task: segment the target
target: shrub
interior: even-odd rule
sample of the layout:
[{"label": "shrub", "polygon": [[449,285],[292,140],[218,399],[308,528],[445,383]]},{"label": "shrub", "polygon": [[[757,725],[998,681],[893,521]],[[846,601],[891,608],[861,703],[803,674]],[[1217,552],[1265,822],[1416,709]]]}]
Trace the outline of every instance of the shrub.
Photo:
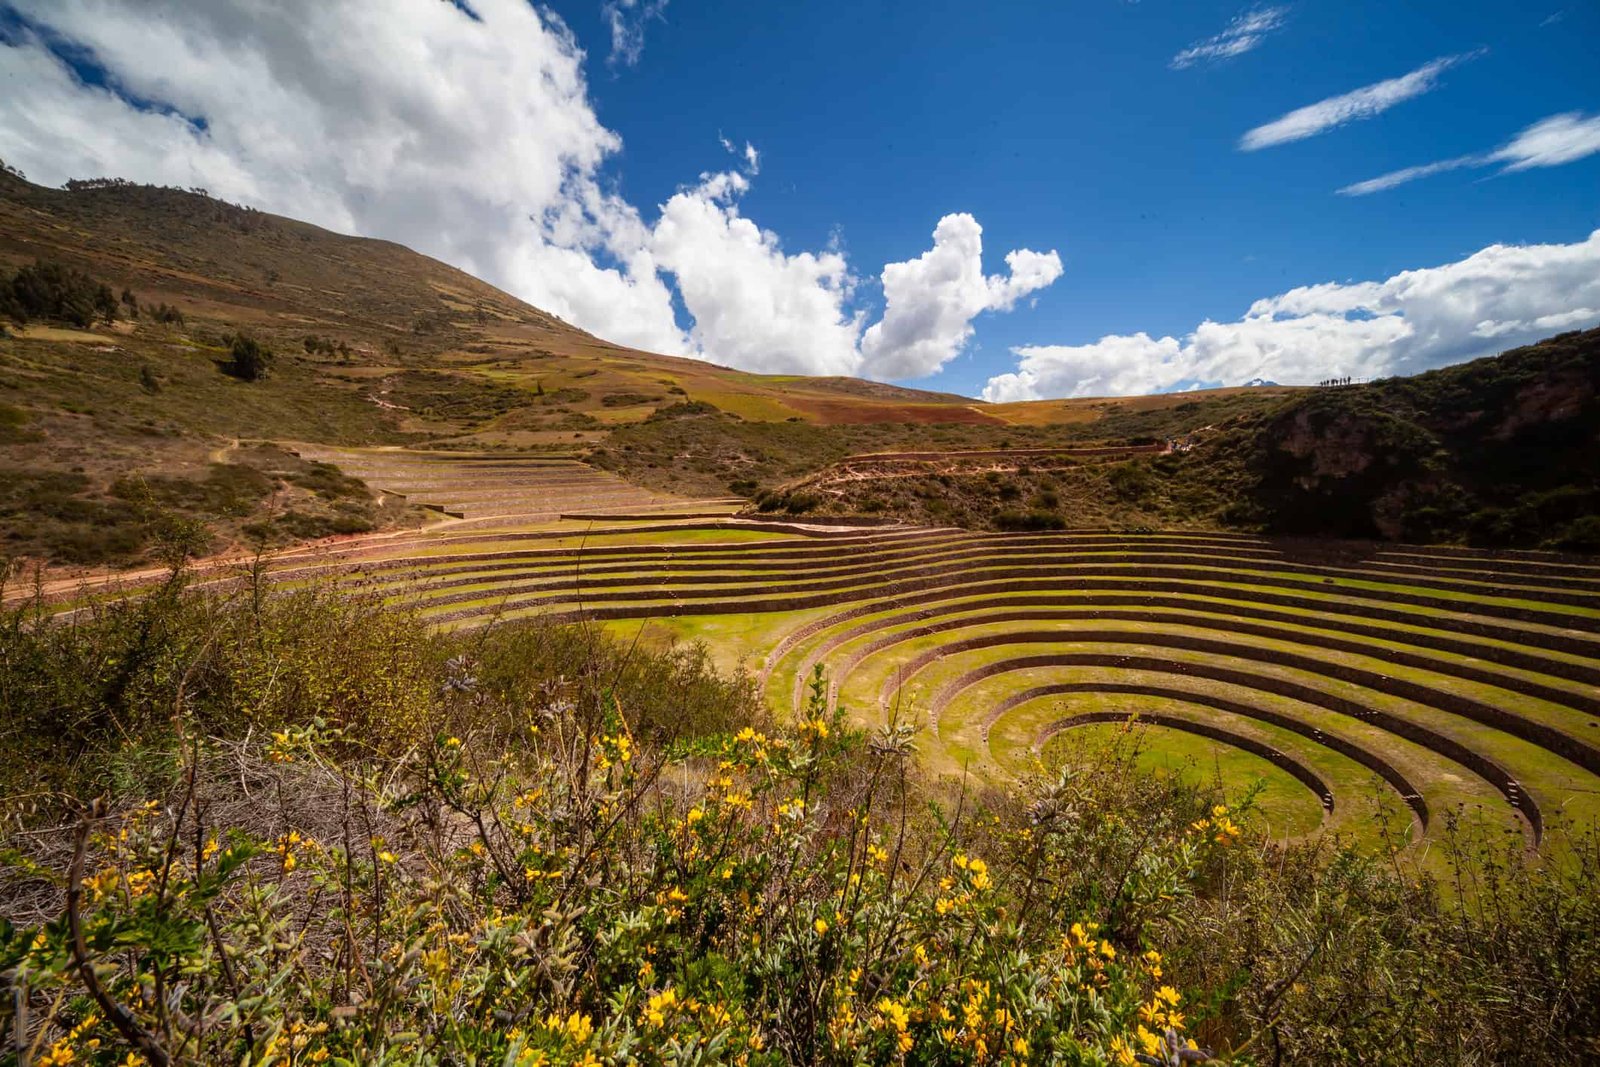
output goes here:
[{"label": "shrub", "polygon": [[274,355],[271,349],[265,346],[247,334],[240,334],[232,337],[230,344],[231,361],[228,367],[228,373],[244,381],[258,381],[266,376],[274,361]]},{"label": "shrub", "polygon": [[1590,552],[1600,552],[1600,515],[1589,515],[1578,519],[1567,525],[1552,541],[1550,547],[1571,551]]},{"label": "shrub", "polygon": [[995,514],[993,522],[997,529],[1010,532],[1063,530],[1066,526],[1065,519],[1058,513],[1036,510],[1024,512],[1012,510],[1003,510]]}]

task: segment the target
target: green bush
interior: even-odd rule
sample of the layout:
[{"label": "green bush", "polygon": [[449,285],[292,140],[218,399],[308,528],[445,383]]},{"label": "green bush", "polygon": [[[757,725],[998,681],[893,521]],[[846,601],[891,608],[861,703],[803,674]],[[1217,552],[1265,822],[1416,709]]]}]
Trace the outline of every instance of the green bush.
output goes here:
[{"label": "green bush", "polygon": [[996,529],[1010,532],[1063,530],[1066,526],[1065,519],[1058,513],[1038,509],[1025,512],[1012,510],[1004,510],[996,513],[993,520]]},{"label": "green bush", "polygon": [[228,373],[241,380],[252,382],[262,379],[268,374],[275,358],[271,349],[263,345],[254,338],[246,334],[232,336],[230,343],[230,351],[231,361],[228,366]]}]

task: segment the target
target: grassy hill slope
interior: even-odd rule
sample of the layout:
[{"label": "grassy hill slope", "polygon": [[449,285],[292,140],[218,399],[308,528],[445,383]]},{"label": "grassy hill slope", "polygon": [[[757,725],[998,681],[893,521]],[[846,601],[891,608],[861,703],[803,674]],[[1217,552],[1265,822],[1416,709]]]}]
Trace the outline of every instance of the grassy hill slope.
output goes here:
[{"label": "grassy hill slope", "polygon": [[1180,475],[1205,483],[1217,496],[1232,499],[1220,518],[1286,534],[1587,550],[1600,549],[1600,330],[1570,333],[1495,356],[1414,376],[1307,393],[1277,411],[1249,416],[1197,449]]},{"label": "grassy hill slope", "polygon": [[[75,564],[134,561],[150,549],[153,505],[199,523],[212,550],[262,540],[271,543],[417,521],[417,516],[345,482],[334,492],[299,485],[312,475],[280,449],[264,454],[238,442],[547,450],[584,448],[614,426],[643,421],[661,406],[708,401],[751,420],[863,423],[891,420],[1000,424],[963,398],[846,379],[801,379],[747,374],[698,361],[639,352],[604,342],[453,268],[392,243],[346,236],[181,190],[98,181],[49,190],[0,171],[0,281],[24,266],[43,262],[81,272],[120,295],[117,320],[83,328],[49,320],[4,324],[0,358],[0,554]],[[245,333],[275,352],[272,372],[258,382],[230,376],[230,340]]]},{"label": "grassy hill slope", "polygon": [[812,470],[769,498],[785,509],[827,514],[861,512],[975,527],[1224,527],[1290,535],[1600,551],[1600,330],[1570,333],[1495,356],[1406,378],[1316,390],[1220,391],[1170,407],[1148,407],[1141,398],[1095,422],[1016,427],[1016,445],[1066,445],[1096,439],[1136,444],[1171,439],[1172,448],[1153,455],[1000,459],[979,470],[952,457],[863,474],[859,462]]}]

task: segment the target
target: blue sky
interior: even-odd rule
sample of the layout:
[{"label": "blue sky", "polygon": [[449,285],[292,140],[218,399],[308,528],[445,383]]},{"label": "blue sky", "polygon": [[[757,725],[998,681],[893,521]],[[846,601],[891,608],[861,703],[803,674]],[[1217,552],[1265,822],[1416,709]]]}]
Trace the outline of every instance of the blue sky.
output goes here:
[{"label": "blue sky", "polygon": [[398,240],[459,265],[611,340],[759,370],[865,374],[996,399],[1162,390],[1242,381],[1408,373],[1600,321],[1600,9],[1591,3],[1388,3],[1324,0],[1253,6],[1192,0],[760,4],[679,0],[556,0],[553,17],[518,0],[289,0],[265,6],[242,0],[0,0],[0,156],[47,183],[98,172],[189,186],[342,230]]},{"label": "blue sky", "polygon": [[[762,173],[744,200],[745,213],[802,247],[822,245],[837,229],[855,262],[874,265],[919,254],[934,220],[949,211],[970,211],[981,222],[991,271],[1003,250],[1021,246],[1060,250],[1066,273],[1027,310],[983,316],[967,353],[926,384],[974,393],[1019,344],[1081,344],[1111,333],[1182,334],[1204,319],[1237,317],[1256,299],[1309,283],[1386,278],[1400,271],[1452,261],[1495,242],[1573,242],[1600,226],[1600,157],[1496,178],[1492,170],[1445,174],[1379,195],[1342,198],[1336,188],[1397,169],[1492,148],[1548,114],[1600,108],[1600,6],[1583,4],[1308,2],[1290,5],[1282,27],[1245,55],[1174,71],[1172,57],[1250,9],[1236,3],[1076,1],[1071,3],[676,3],[648,22],[638,65],[608,64],[607,28],[597,4],[561,2],[554,6],[591,48],[587,65],[600,118],[625,139],[619,171],[630,198],[656,204],[702,168],[718,134],[753,142],[762,152]],[[1410,71],[1431,60],[1487,47],[1488,53],[1445,73],[1438,88],[1379,115],[1296,143],[1245,153],[1237,149],[1241,134],[1296,107]]]}]

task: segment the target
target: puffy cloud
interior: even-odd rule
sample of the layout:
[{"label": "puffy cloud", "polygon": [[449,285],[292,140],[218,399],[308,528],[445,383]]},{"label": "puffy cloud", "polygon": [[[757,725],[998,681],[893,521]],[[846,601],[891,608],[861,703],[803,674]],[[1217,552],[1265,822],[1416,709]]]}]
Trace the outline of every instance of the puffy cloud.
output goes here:
[{"label": "puffy cloud", "polygon": [[1475,52],[1440,58],[1404,75],[1376,83],[1296,109],[1271,122],[1250,130],[1241,138],[1240,149],[1250,151],[1309,138],[1354,121],[1373,117],[1401,103],[1437,88],[1439,76],[1452,67],[1482,55],[1484,49]]},{"label": "puffy cloud", "polygon": [[[558,17],[523,0],[281,0],[273,5],[247,0],[15,0],[15,17],[0,41],[0,65],[9,92],[0,96],[0,156],[46,183],[97,175],[209,189],[216,195],[344,231],[396,240],[467,270],[576,325],[619,343],[761,371],[860,373],[862,314],[850,306],[856,280],[840,252],[789,252],[737,207],[761,161],[755,146],[723,141],[742,169],[709,175],[668,199],[652,222],[618,194],[606,171],[622,144],[595,116],[583,73],[584,52]],[[1060,273],[1055,257],[1016,252],[1009,278],[977,308],[1003,309]],[[628,35],[665,7],[659,0],[618,0],[606,10],[624,61],[638,40]],[[974,309],[959,326],[939,318],[939,352],[959,349]],[[926,345],[921,333],[895,325],[897,344]],[[910,285],[897,290],[903,308],[925,299]],[[686,331],[675,312],[674,287],[692,321]]]},{"label": "puffy cloud", "polygon": [[1020,358],[1016,371],[989,379],[984,399],[1006,401],[1048,397],[1153,393],[1203,385],[1238,384],[1257,377],[1288,383],[1306,383],[1334,376],[1375,377],[1412,373],[1492,353],[1564,330],[1600,324],[1600,234],[1572,244],[1492,245],[1454,263],[1400,273],[1381,282],[1305,286],[1254,303],[1240,321],[1203,323],[1186,337],[1112,336],[1081,346],[1025,346],[1013,350]]},{"label": "puffy cloud", "polygon": [[1284,7],[1254,8],[1235,17],[1224,30],[1213,36],[1202,40],[1176,54],[1170,62],[1171,69],[1185,69],[1204,62],[1216,62],[1246,53],[1258,47],[1267,35],[1282,27],[1285,23],[1288,9]]},{"label": "puffy cloud", "polygon": [[973,334],[972,319],[985,310],[1010,310],[1022,296],[1053,283],[1063,271],[1057,252],[1039,253],[1024,249],[1010,252],[1006,257],[1010,275],[985,277],[982,265],[982,228],[969,213],[944,215],[933,232],[934,246],[917,259],[885,265],[881,278],[886,305],[883,319],[866,331],[861,347],[869,376],[893,379],[932,375],[959,353]]},{"label": "puffy cloud", "polygon": [[651,18],[663,19],[668,0],[606,0],[602,4],[602,16],[606,22],[611,36],[611,48],[607,63],[613,67],[619,64],[631,67],[637,65],[642,54],[645,40],[645,26]]},{"label": "puffy cloud", "polygon": [[1600,114],[1587,116],[1580,112],[1571,112],[1548,117],[1527,127],[1505,145],[1492,152],[1463,156],[1395,171],[1338,189],[1340,195],[1359,196],[1384,191],[1427,176],[1456,169],[1504,164],[1502,173],[1567,164],[1600,152]]},{"label": "puffy cloud", "polygon": [[854,374],[859,368],[860,317],[848,314],[844,308],[855,283],[843,256],[835,252],[785,254],[776,235],[762,229],[739,213],[736,198],[748,188],[748,178],[736,172],[705,175],[697,186],[678,192],[664,205],[649,244],[659,263],[674,274],[686,308],[694,319],[691,339],[713,358],[741,368],[765,372],[828,374]]}]

